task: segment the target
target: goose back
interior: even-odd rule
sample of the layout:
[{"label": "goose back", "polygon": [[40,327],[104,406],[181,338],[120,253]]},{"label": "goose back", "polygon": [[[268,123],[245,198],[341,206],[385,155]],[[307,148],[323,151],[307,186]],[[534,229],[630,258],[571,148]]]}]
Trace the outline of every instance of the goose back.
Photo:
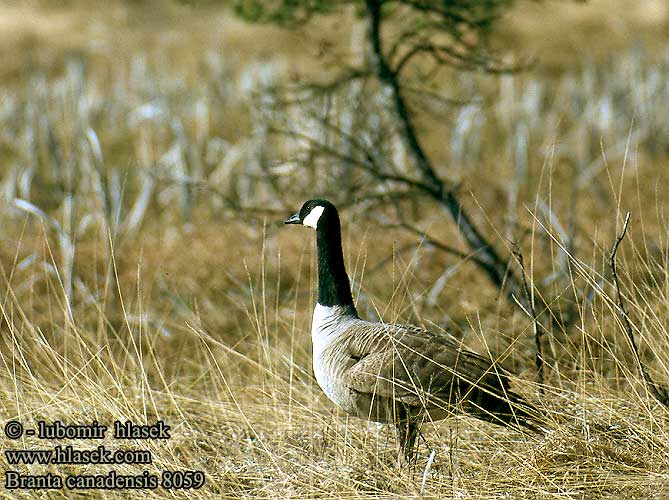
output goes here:
[{"label": "goose back", "polygon": [[316,305],[312,330],[314,353],[314,371],[319,384],[331,400],[348,412],[374,421],[391,422],[401,419],[424,417],[438,419],[449,416],[457,407],[478,415],[480,409],[499,406],[491,403],[505,396],[509,390],[507,374],[496,362],[466,349],[460,340],[447,334],[439,334],[408,325],[376,323],[362,320],[345,308]]}]

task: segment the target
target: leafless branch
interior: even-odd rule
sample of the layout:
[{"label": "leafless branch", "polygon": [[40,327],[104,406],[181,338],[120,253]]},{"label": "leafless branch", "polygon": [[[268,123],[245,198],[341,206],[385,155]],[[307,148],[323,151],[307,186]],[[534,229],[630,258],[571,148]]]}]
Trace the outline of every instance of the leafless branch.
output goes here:
[{"label": "leafless branch", "polygon": [[373,75],[368,68],[347,67],[340,71],[337,75],[326,81],[320,82],[312,81],[287,84],[266,86],[254,92],[253,97],[259,100],[268,95],[272,96],[274,106],[287,108],[293,106],[300,106],[334,93],[354,81],[364,79]]},{"label": "leafless branch", "polygon": [[432,246],[440,250],[441,251],[460,258],[464,260],[470,260],[480,264],[478,259],[475,253],[467,253],[444,243],[432,237],[425,232],[403,221],[392,226],[394,227],[400,228],[417,236],[420,237],[423,242]]},{"label": "leafless branch", "polygon": [[530,292],[527,280],[523,256],[519,246],[514,243],[512,252],[517,261],[521,271],[521,275],[523,290],[530,308],[529,312],[532,318],[536,352],[535,353],[535,363],[537,370],[536,378],[539,385],[539,390],[543,395],[544,373],[544,359],[542,341],[543,331],[536,312],[534,300],[534,294]]},{"label": "leafless branch", "polygon": [[474,103],[480,103],[481,101],[479,98],[475,99],[470,99],[464,98],[460,99],[447,97],[431,89],[424,87],[405,85],[404,90],[418,96],[424,97],[432,101],[445,106],[451,106],[456,107]]},{"label": "leafless branch", "polygon": [[446,65],[460,69],[467,70],[471,70],[481,65],[485,60],[479,59],[472,54],[465,52],[461,52],[450,46],[444,45],[438,45],[428,41],[424,41],[414,45],[402,55],[393,68],[393,72],[398,75],[402,72],[403,68],[416,56],[422,54],[427,54],[434,58],[439,64]]},{"label": "leafless branch", "polygon": [[308,143],[313,147],[313,151],[318,154],[320,153],[351,164],[371,173],[377,180],[397,182],[424,192],[432,192],[432,187],[425,183],[400,174],[382,171],[371,155],[363,159],[344,153],[325,144],[303,133],[293,130],[280,129],[272,127],[268,130],[272,133],[301,139]]},{"label": "leafless branch", "polygon": [[384,55],[380,30],[382,22],[381,3],[377,0],[367,0],[368,37],[370,61],[380,83],[391,99],[401,136],[417,170],[423,178],[422,184],[425,185],[430,196],[447,210],[456,223],[457,227],[469,246],[479,256],[477,262],[496,286],[505,290],[508,297],[512,300],[515,293],[520,287],[518,280],[510,271],[508,263],[498,255],[493,246],[487,241],[476,227],[453,191],[446,186],[444,182],[437,174],[421,145],[399,81]]},{"label": "leafless branch", "polygon": [[371,276],[380,270],[383,269],[386,264],[392,260],[398,255],[410,250],[415,250],[419,247],[420,243],[414,243],[416,242],[406,244],[396,249],[394,249],[392,253],[378,262],[368,271],[366,273],[367,276]]},{"label": "leafless branch", "polygon": [[617,299],[620,315],[631,346],[633,351],[634,356],[642,376],[650,393],[664,406],[669,406],[669,393],[667,389],[655,383],[650,375],[645,368],[641,359],[637,342],[634,335],[633,330],[625,304],[624,297],[620,288],[616,265],[616,257],[619,246],[625,237],[630,219],[629,211],[626,216],[622,230],[615,242],[610,257],[610,265],[617,294]]}]

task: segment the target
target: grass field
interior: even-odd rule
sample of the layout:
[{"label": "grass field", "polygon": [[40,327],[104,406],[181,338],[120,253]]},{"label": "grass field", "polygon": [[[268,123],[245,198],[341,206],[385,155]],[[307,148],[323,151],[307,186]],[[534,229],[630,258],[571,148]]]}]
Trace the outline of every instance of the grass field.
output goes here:
[{"label": "grass field", "polygon": [[[292,146],[268,140],[266,117],[256,98],[267,84],[309,77],[322,71],[319,47],[350,48],[357,32],[330,19],[293,32],[266,26],[248,26],[217,6],[110,1],[92,10],[86,1],[0,3],[0,366],[0,422],[19,421],[29,430],[39,421],[75,424],[164,421],[172,427],[170,440],[93,441],[0,436],[0,449],[95,448],[150,450],[151,465],[10,465],[3,454],[2,470],[36,475],[155,474],[173,470],[204,471],[205,484],[198,490],[10,490],[0,485],[0,498],[546,498],[669,498],[669,412],[647,392],[619,313],[608,257],[628,211],[631,225],[617,256],[621,287],[644,365],[657,383],[669,385],[669,206],[663,189],[669,181],[669,17],[662,1],[592,1],[588,3],[519,4],[500,29],[499,38],[518,58],[537,57],[538,63],[525,73],[495,77],[452,75],[443,85],[454,99],[476,98],[463,106],[420,111],[420,134],[431,156],[459,186],[460,198],[502,254],[509,254],[514,240],[522,249],[529,279],[555,310],[571,311],[573,322],[546,335],[548,365],[544,387],[535,384],[533,321],[499,292],[472,263],[438,251],[414,234],[380,227],[376,213],[343,208],[344,251],[359,310],[367,317],[452,331],[474,350],[493,353],[518,374],[517,389],[548,414],[548,433],[539,438],[461,417],[425,425],[426,444],[421,445],[416,469],[397,468],[394,431],[340,413],[323,395],[312,374],[310,328],[316,281],[313,233],[280,223],[307,198],[338,191],[337,179],[315,172],[304,176],[288,163],[280,163],[281,190],[263,181],[265,159]],[[448,217],[427,203],[416,203],[410,215],[416,226],[449,245],[465,248]]]}]

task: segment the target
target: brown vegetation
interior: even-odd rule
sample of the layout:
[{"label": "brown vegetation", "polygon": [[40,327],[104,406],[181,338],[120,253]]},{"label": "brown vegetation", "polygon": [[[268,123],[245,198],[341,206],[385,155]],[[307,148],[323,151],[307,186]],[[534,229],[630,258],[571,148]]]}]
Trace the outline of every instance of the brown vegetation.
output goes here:
[{"label": "brown vegetation", "polygon": [[[667,24],[653,1],[634,11],[624,0],[583,5],[519,5],[501,34],[504,41],[540,58],[529,72],[493,78],[451,74],[443,85],[454,99],[476,98],[476,106],[424,106],[419,132],[435,161],[454,169],[461,199],[498,248],[510,254],[514,242],[521,248],[531,289],[550,290],[554,307],[575,312],[573,324],[544,336],[546,359],[544,393],[535,385],[533,319],[504,298],[468,260],[444,253],[411,232],[380,227],[383,214],[343,209],[345,255],[361,315],[451,330],[475,350],[494,353],[519,374],[516,389],[546,411],[553,423],[543,439],[459,418],[425,427],[434,462],[423,445],[417,471],[394,468],[394,436],[388,429],[340,414],[322,394],[312,376],[309,332],[315,287],[315,255],[310,233],[283,231],[279,221],[315,194],[337,190],[336,178],[302,176],[290,162],[267,162],[296,144],[265,140],[266,113],[256,99],[265,84],[320,70],[318,44],[348,47],[352,33],[331,21],[296,33],[245,25],[215,7],[110,2],[85,15],[79,2],[10,3],[0,6],[1,67],[0,134],[0,423],[17,418],[28,428],[40,420],[72,423],[164,420],[174,429],[168,441],[130,441],[125,447],[150,449],[155,462],[150,466],[114,465],[123,475],[172,469],[205,471],[204,488],[174,496],[188,498],[407,498],[666,498],[669,494],[669,414],[646,390],[621,319],[608,259],[628,211],[632,212],[628,234],[617,251],[618,278],[643,362],[655,382],[669,384],[669,259],[666,187],[669,166]],[[445,214],[418,202],[405,207],[411,223],[443,244],[465,249]],[[89,441],[10,440],[0,434],[0,448],[92,447]],[[10,467],[25,473],[107,473],[111,466],[23,466]],[[78,493],[80,498],[128,498],[133,492],[94,491]],[[266,181],[268,163],[280,184],[281,202]],[[40,493],[0,490],[0,498],[34,498]],[[147,498],[167,498],[171,492],[160,489],[142,492]],[[51,491],[48,498],[74,497],[72,491]],[[440,125],[427,127],[430,113],[440,113]]]}]

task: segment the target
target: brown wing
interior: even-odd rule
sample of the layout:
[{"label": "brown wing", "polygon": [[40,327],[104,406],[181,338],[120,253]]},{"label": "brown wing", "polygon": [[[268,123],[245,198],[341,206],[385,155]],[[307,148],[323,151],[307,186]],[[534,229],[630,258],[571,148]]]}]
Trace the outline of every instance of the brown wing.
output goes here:
[{"label": "brown wing", "polygon": [[358,392],[399,401],[406,405],[428,409],[441,406],[446,410],[457,402],[468,402],[476,405],[491,406],[485,401],[491,395],[495,398],[506,393],[508,388],[506,373],[492,360],[468,350],[453,337],[439,335],[410,326],[367,323],[356,327],[365,329],[364,334],[357,335],[352,330],[348,347],[351,357],[358,360],[349,370],[346,382],[349,388]]}]

